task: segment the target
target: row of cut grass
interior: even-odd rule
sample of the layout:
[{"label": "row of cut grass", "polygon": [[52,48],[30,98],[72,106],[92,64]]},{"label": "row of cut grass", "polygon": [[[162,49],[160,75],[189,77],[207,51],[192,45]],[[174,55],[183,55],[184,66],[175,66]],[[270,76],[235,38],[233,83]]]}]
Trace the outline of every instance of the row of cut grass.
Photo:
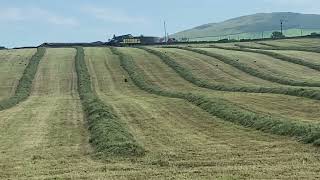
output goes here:
[{"label": "row of cut grass", "polygon": [[118,116],[114,114],[112,108],[107,105],[100,100],[97,96],[92,87],[91,79],[85,62],[84,57],[85,56],[83,48],[77,46],[76,62],[76,69],[78,77],[78,90],[84,111],[88,120],[89,130],[91,134],[90,141],[96,149],[98,155],[109,155],[132,156],[138,156],[144,154],[144,150],[136,141],[131,133],[127,129],[121,121]]},{"label": "row of cut grass", "polygon": [[261,41],[261,43],[266,44],[268,44],[275,47],[293,47],[310,48],[314,48],[318,47],[318,46],[320,42],[320,38],[303,38],[301,39],[282,39],[265,41]]},{"label": "row of cut grass", "polygon": [[8,98],[1,101],[0,102],[0,111],[6,109],[10,108],[14,106],[20,102],[26,100],[29,96],[31,92],[32,84],[34,78],[40,61],[44,55],[47,49],[43,48],[38,48],[36,53],[33,55],[29,61],[29,63],[25,69],[21,78],[20,79],[15,91],[14,95]]},{"label": "row of cut grass", "polygon": [[193,74],[190,69],[184,67],[174,60],[174,59],[167,55],[159,51],[154,50],[149,48],[140,47],[140,49],[142,49],[157,56],[166,64],[179,74],[181,77],[190,82],[200,87],[221,91],[238,92],[262,93],[266,93],[281,94],[295,96],[308,98],[318,100],[320,100],[320,91],[309,89],[298,88],[282,87],[265,87],[243,86],[236,86],[216,84],[211,83],[205,80],[199,78],[194,75]]},{"label": "row of cut grass", "polygon": [[211,45],[211,47],[228,50],[246,52],[257,53],[266,55],[271,57],[274,58],[288,62],[296,64],[305,66],[315,70],[320,71],[320,64],[316,64],[309,62],[305,61],[302,59],[291,57],[274,52],[259,50],[258,49],[256,50],[248,49],[248,46],[245,46],[237,45],[241,48],[223,47]]},{"label": "row of cut grass", "polygon": [[[248,86],[261,87],[259,86],[268,87],[289,87],[287,86],[272,82],[268,81],[262,79],[248,74],[242,71],[211,57],[197,53],[180,49],[166,48],[150,48],[161,52],[174,59],[176,62],[192,71],[195,76],[210,83],[216,84],[236,86]],[[237,56],[235,55],[229,55],[232,56]]]},{"label": "row of cut grass", "polygon": [[249,46],[241,44],[236,44],[234,45],[239,47],[246,48],[255,49],[272,50],[287,50],[302,51],[311,52],[320,53],[320,49],[319,48],[309,47],[283,47],[270,44],[259,42],[256,43],[258,44],[268,46],[268,47]]},{"label": "row of cut grass", "polygon": [[258,45],[260,45],[268,47],[276,47],[274,48],[280,47],[275,45],[262,42],[254,42]]},{"label": "row of cut grass", "polygon": [[[133,59],[137,66],[143,72],[145,79],[159,86],[164,90],[172,90],[180,92],[199,94],[208,97],[216,97],[224,99],[233,103],[240,107],[260,114],[269,115],[275,117],[287,119],[291,121],[306,122],[314,124],[319,124],[318,118],[320,114],[318,113],[317,109],[319,109],[318,100],[313,100],[306,98],[279,94],[265,93],[236,92],[212,90],[210,89],[198,87],[179,76],[176,72],[155,55],[141,49],[135,48],[119,48],[120,51]],[[184,50],[159,48],[150,48],[161,52],[168,55],[181,65],[192,71],[193,75],[202,80],[215,84],[229,85],[231,84],[218,83],[214,80],[215,76],[213,72],[218,72],[220,68],[224,70],[224,66],[230,66],[228,65],[223,65],[216,59]],[[250,85],[240,82],[230,85],[233,86],[247,86],[260,87],[255,85],[258,84],[264,87],[273,87],[277,88],[282,87],[286,88],[287,87],[291,88],[293,87],[277,85],[274,83],[269,83],[262,80],[260,82]],[[249,75],[240,74],[239,78],[250,77]],[[216,64],[220,64],[216,71]],[[204,62],[209,62],[212,61],[212,65]],[[221,71],[223,77],[225,71]],[[238,70],[233,68],[236,72]]]},{"label": "row of cut grass", "polygon": [[[262,73],[274,76],[282,79],[298,81],[299,82],[320,83],[319,79],[320,73],[319,71],[310,68],[305,66],[299,65],[281,60],[262,54],[250,52],[245,52],[229,50],[209,47],[210,48],[196,48],[210,52],[219,54],[230,58],[236,61],[252,68]],[[305,60],[312,63],[317,64],[314,59],[310,60]],[[279,51],[271,50],[277,53]],[[305,59],[304,58],[300,56],[301,59]],[[298,57],[297,55],[292,57]],[[307,53],[306,51],[302,53]]]},{"label": "row of cut grass", "polygon": [[22,49],[20,50],[8,50],[0,51],[0,101],[14,95],[15,90],[18,84],[20,78],[22,77],[23,73],[31,58],[35,53],[37,49]]},{"label": "row of cut grass", "polygon": [[[138,141],[149,152],[144,156],[137,159],[127,159],[121,160],[117,158],[107,157],[107,163],[87,160],[83,155],[78,155],[74,158],[68,154],[64,154],[71,162],[64,163],[55,169],[54,177],[61,178],[76,177],[80,179],[124,179],[128,178],[135,179],[169,178],[180,179],[196,179],[200,176],[208,179],[223,178],[249,178],[253,179],[266,178],[291,178],[306,177],[307,173],[309,178],[317,177],[317,167],[320,163],[317,159],[317,147],[296,142],[290,138],[266,134],[252,129],[244,128],[222,120],[213,116],[183,99],[169,98],[150,94],[137,88],[121,66],[118,56],[112,54],[109,48],[84,48],[86,62],[94,88],[102,101],[111,105],[119,117],[126,121],[131,132]],[[174,78],[162,78],[168,71],[172,72],[160,59],[142,50],[131,48],[119,48],[118,50],[131,57],[139,68],[143,70],[145,79],[155,83],[163,88],[170,87],[157,81],[168,81],[180,79],[173,71]],[[160,76],[158,80],[151,78],[150,70]],[[50,168],[44,172],[40,171],[38,178],[45,173],[50,173]],[[224,175],[229,171],[236,172],[231,175]],[[156,66],[146,65],[147,60]],[[159,67],[157,62],[161,63],[166,69]],[[277,176],[279,171],[288,173]],[[47,164],[40,163],[45,167],[51,167]],[[190,83],[183,80],[177,83]],[[85,148],[76,146],[76,150]],[[68,165],[74,167],[69,171]],[[269,169],[262,173],[261,169]],[[125,77],[129,82],[123,82]],[[191,89],[185,84],[186,89]],[[303,158],[305,163],[300,163]],[[159,72],[157,67],[162,68]],[[244,168],[244,171],[237,171]]]},{"label": "row of cut grass", "polygon": [[312,87],[320,87],[320,83],[316,82],[313,82],[299,81],[291,79],[283,78],[265,73],[259,71],[245,64],[239,62],[223,55],[222,55],[215,53],[206,51],[201,49],[197,49],[185,47],[166,47],[169,48],[178,48],[194,52],[212,57],[217,59],[236,68],[245,72],[253,76],[255,76],[265,80],[285,85],[295,86]]},{"label": "row of cut grass", "polygon": [[312,143],[316,145],[320,145],[320,128],[319,126],[301,122],[293,122],[289,120],[283,119],[274,118],[270,116],[260,115],[257,113],[241,108],[230,102],[220,98],[209,98],[205,96],[198,95],[190,93],[183,93],[175,91],[166,91],[157,86],[154,85],[149,82],[145,81],[144,75],[131,58],[120,52],[116,48],[112,48],[112,52],[113,52],[119,56],[121,62],[121,66],[127,71],[134,84],[143,90],[150,92],[150,93],[168,97],[180,98],[186,100],[195,105],[201,108],[212,115],[217,116],[217,117],[243,126],[253,128],[265,132],[292,137],[295,137],[302,141],[306,143]]}]

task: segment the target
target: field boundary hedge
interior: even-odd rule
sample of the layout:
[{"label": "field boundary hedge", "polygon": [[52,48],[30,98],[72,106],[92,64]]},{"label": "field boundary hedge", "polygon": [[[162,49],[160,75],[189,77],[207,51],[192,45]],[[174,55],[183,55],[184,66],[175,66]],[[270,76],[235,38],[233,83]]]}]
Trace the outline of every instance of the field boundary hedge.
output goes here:
[{"label": "field boundary hedge", "polygon": [[215,53],[206,51],[204,50],[191,48],[185,47],[179,47],[173,46],[171,47],[165,47],[168,48],[176,48],[194,52],[208,56],[215,58],[238,69],[251,75],[269,81],[285,85],[305,87],[320,87],[320,82],[312,82],[314,83],[309,82],[292,80],[292,79],[279,78],[275,76],[264,73],[257,70],[237,61],[228,57]]},{"label": "field boundary hedge", "polygon": [[144,80],[143,74],[139,68],[135,64],[133,60],[115,48],[111,48],[113,53],[119,56],[121,65],[124,69],[129,75],[135,85],[141,89],[153,94],[167,97],[183,99],[199,107],[210,114],[219,118],[223,120],[247,127],[262,131],[263,132],[286,136],[290,137],[294,137],[301,141],[305,143],[311,143],[315,145],[320,145],[320,128],[318,125],[292,121],[283,119],[273,118],[271,116],[261,115],[239,107],[236,105],[226,100],[218,98],[208,98],[204,96],[190,93],[185,93],[172,91],[168,91],[164,90],[159,87],[148,82]]},{"label": "field boundary hedge", "polygon": [[249,49],[239,46],[241,48],[224,47],[214,46],[212,45],[210,46],[215,48],[229,50],[244,52],[248,52],[261,54],[266,55],[273,58],[288,62],[295,64],[301,65],[315,70],[320,71],[320,64],[316,64],[302,60],[303,59],[295,58],[291,57],[274,52],[264,51],[260,49],[255,50]]},{"label": "field boundary hedge", "polygon": [[192,74],[191,70],[185,67],[184,67],[175,61],[174,59],[167,55],[161,52],[152,49],[141,47],[139,48],[142,49],[148,52],[157,56],[166,64],[179,74],[181,77],[197,86],[204,88],[221,91],[237,92],[260,93],[265,93],[280,94],[294,96],[302,97],[311,99],[320,100],[320,91],[313,90],[309,89],[297,88],[286,88],[282,87],[278,88],[270,87],[260,87],[248,86],[244,86],[238,87],[240,86],[220,85],[216,85],[207,81],[201,79]]},{"label": "field boundary hedge", "polygon": [[43,57],[47,49],[43,48],[37,48],[37,52],[32,56],[21,77],[15,90],[15,91],[14,95],[13,95],[7,99],[0,101],[0,111],[11,108],[12,107],[25,100],[30,96],[32,85],[33,80],[36,74],[40,61]]},{"label": "field boundary hedge", "polygon": [[98,155],[109,155],[132,156],[139,156],[145,153],[144,149],[138,144],[131,133],[127,129],[121,121],[118,116],[114,114],[112,108],[100,100],[96,95],[94,91],[91,86],[92,85],[90,75],[88,70],[86,64],[84,57],[85,56],[84,51],[82,47],[76,47],[77,53],[75,59],[75,64],[78,80],[78,90],[82,104],[88,123],[90,134],[90,142],[94,147]]}]

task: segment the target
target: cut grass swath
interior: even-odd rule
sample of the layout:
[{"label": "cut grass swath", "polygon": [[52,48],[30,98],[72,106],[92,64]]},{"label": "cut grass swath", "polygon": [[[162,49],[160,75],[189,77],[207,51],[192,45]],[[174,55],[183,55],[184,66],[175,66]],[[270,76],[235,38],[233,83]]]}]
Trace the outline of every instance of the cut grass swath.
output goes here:
[{"label": "cut grass swath", "polygon": [[320,145],[320,127],[317,125],[300,122],[293,122],[289,120],[283,119],[274,118],[270,116],[261,115],[255,112],[243,109],[232,103],[223,99],[219,98],[207,98],[207,97],[190,93],[185,93],[173,91],[167,91],[162,89],[158,86],[146,81],[143,74],[139,68],[137,67],[132,59],[126,55],[122,53],[115,48],[111,48],[111,51],[115,54],[119,56],[121,65],[127,72],[134,83],[137,86],[141,89],[153,94],[169,97],[178,98],[186,100],[195,105],[201,108],[212,115],[216,116],[224,120],[228,121],[247,127],[254,128],[254,129],[269,133],[297,138],[305,143],[312,143],[315,145]]},{"label": "cut grass swath", "polygon": [[221,85],[217,85],[204,80],[199,78],[192,74],[191,70],[190,70],[185,67],[184,67],[177,62],[172,58],[164,53],[149,48],[141,47],[139,48],[142,49],[157,56],[166,64],[179,74],[181,77],[190,82],[200,87],[221,91],[238,92],[261,93],[283,94],[286,95],[302,97],[318,100],[320,100],[320,91],[308,89],[298,88],[273,87],[265,87],[243,86],[239,86]]},{"label": "cut grass swath", "polygon": [[211,47],[217,48],[220,49],[236,51],[245,52],[257,53],[266,55],[270,57],[288,62],[300,65],[305,66],[312,69],[319,71],[320,71],[320,65],[318,64],[311,63],[298,58],[295,58],[284,55],[274,52],[259,50],[258,49],[256,50],[248,49],[243,47],[239,48],[225,47],[215,46],[211,45]]},{"label": "cut grass swath", "polygon": [[100,100],[96,95],[91,86],[91,80],[84,58],[84,51],[82,47],[77,47],[76,49],[77,51],[75,64],[78,78],[78,90],[82,104],[84,110],[88,121],[89,129],[91,135],[90,140],[96,150],[98,155],[109,155],[132,156],[136,156],[143,155],[145,151],[136,141],[131,133],[127,129],[118,117],[112,112],[112,108],[107,105]]},{"label": "cut grass swath", "polygon": [[32,56],[29,62],[29,63],[25,69],[22,76],[19,81],[15,91],[14,95],[8,98],[1,101],[0,102],[0,111],[6,109],[10,108],[14,106],[22,101],[26,100],[29,96],[31,92],[32,83],[36,73],[40,61],[44,55],[47,49],[39,47],[41,48],[38,48],[36,53]]},{"label": "cut grass swath", "polygon": [[295,86],[312,87],[320,87],[320,83],[314,82],[314,83],[302,81],[299,81],[291,79],[282,78],[268,74],[259,71],[255,69],[237,61],[228,57],[215,53],[206,51],[204,50],[191,48],[185,47],[165,47],[168,48],[177,48],[194,52],[208,56],[215,58],[238,69],[251,75],[269,81],[285,85]]},{"label": "cut grass swath", "polygon": [[320,49],[319,48],[303,47],[282,47],[278,46],[265,43],[259,42],[256,43],[259,44],[263,45],[268,46],[270,47],[261,47],[249,46],[245,45],[235,44],[235,46],[237,46],[241,48],[260,49],[265,50],[289,50],[300,51],[309,52],[320,53]]},{"label": "cut grass swath", "polygon": [[271,47],[278,48],[279,46],[274,45],[262,42],[255,42],[255,43],[269,47]]}]

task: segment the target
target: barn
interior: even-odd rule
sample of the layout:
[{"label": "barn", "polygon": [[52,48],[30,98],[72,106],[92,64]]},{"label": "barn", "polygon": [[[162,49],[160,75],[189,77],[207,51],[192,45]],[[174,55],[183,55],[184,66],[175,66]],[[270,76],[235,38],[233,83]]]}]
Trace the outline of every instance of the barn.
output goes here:
[{"label": "barn", "polygon": [[160,38],[158,37],[146,36],[140,35],[142,36],[134,36],[130,34],[125,34],[127,35],[116,36],[114,35],[112,39],[109,42],[110,44],[115,45],[128,45],[145,44],[143,45],[150,44],[155,44],[160,43]]}]

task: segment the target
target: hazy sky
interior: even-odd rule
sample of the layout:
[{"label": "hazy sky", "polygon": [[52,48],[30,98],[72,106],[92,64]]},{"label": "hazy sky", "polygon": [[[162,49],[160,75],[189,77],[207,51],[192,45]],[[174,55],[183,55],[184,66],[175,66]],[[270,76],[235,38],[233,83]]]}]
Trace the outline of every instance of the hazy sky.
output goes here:
[{"label": "hazy sky", "polygon": [[43,42],[80,42],[105,41],[114,34],[120,35],[126,33],[161,36],[163,33],[163,20],[167,21],[169,34],[207,23],[218,22],[234,17],[261,12],[294,12],[320,14],[320,0],[89,0],[0,0],[0,44],[8,47],[37,45]]}]

